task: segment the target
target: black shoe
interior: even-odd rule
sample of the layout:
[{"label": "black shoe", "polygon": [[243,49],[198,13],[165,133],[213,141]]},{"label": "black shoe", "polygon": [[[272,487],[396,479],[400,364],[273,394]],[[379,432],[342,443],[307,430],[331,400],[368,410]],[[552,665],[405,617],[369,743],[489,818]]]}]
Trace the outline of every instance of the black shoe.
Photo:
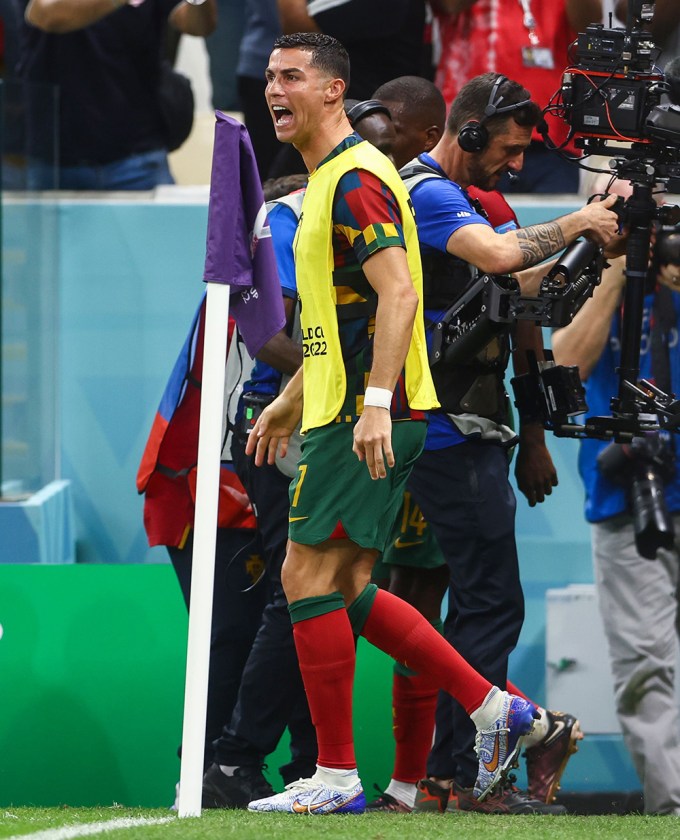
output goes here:
[{"label": "black shoe", "polygon": [[446,784],[441,784],[429,778],[425,778],[418,781],[416,788],[416,795],[414,809],[415,812],[433,812],[444,813],[456,810],[455,801],[452,805],[452,789],[450,785]]},{"label": "black shoe", "polygon": [[481,801],[473,797],[473,788],[462,788],[453,783],[453,793],[457,798],[457,806],[459,810],[481,813],[518,815],[525,814],[563,815],[568,812],[563,805],[551,805],[532,798],[526,793],[514,787],[515,775],[509,775],[507,779],[499,784],[496,788]]},{"label": "black shoe", "polygon": [[213,763],[208,769],[203,777],[202,796],[202,808],[246,809],[249,802],[274,795],[274,791],[263,775],[264,766],[254,765],[245,765],[237,767],[232,776],[228,776],[221,771],[219,765]]},{"label": "black shoe", "polygon": [[376,783],[374,786],[379,795],[376,799],[366,804],[365,809],[366,812],[375,812],[379,811],[393,813],[411,813],[414,809],[391,795],[381,790]]}]

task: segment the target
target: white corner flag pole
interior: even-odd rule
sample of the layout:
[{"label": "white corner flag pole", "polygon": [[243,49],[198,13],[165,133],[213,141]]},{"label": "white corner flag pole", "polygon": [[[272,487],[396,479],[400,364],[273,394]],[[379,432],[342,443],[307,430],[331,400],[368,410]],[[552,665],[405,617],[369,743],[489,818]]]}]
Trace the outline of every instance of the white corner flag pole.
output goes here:
[{"label": "white corner flag pole", "polygon": [[183,817],[201,816],[202,785],[208,685],[218,506],[218,500],[224,405],[225,365],[227,345],[230,285],[208,282],[207,286],[197,468],[197,478],[187,654],[178,816]]}]

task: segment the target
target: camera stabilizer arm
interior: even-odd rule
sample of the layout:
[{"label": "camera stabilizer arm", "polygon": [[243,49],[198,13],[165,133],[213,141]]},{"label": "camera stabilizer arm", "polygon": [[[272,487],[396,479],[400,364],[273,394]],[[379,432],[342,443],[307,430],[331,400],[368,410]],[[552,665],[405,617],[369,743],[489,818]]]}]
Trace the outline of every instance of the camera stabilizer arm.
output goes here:
[{"label": "camera stabilizer arm", "polygon": [[453,365],[467,361],[483,349],[496,334],[507,331],[516,320],[529,320],[540,326],[555,328],[568,324],[590,296],[600,281],[604,260],[600,247],[588,240],[581,240],[569,246],[542,280],[537,297],[523,296],[516,280],[510,276],[484,274],[450,307],[435,325],[430,358],[431,366],[442,362]]}]

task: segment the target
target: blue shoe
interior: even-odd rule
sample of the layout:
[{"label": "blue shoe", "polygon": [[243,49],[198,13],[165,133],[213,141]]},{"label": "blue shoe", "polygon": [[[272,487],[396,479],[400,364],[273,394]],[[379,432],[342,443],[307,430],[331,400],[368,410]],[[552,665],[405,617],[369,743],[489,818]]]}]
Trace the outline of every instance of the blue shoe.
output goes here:
[{"label": "blue shoe", "polygon": [[248,803],[248,810],[262,812],[277,812],[318,815],[351,813],[360,814],[364,812],[366,804],[364,792],[360,781],[346,792],[330,787],[323,782],[312,779],[301,779],[286,786],[284,792]]},{"label": "blue shoe", "polygon": [[479,770],[473,793],[474,797],[481,802],[507,775],[508,770],[512,767],[520,751],[524,736],[530,733],[533,727],[534,718],[538,716],[538,711],[533,704],[517,696],[503,692],[503,703],[501,712],[490,728],[477,731],[475,747],[479,761]]}]

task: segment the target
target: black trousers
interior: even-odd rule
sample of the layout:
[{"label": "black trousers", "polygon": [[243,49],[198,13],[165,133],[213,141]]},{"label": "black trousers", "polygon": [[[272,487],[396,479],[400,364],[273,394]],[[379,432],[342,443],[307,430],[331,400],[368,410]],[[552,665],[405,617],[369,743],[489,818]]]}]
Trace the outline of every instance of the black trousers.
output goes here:
[{"label": "black trousers", "polygon": [[[518,640],[524,617],[524,601],[520,582],[515,536],[515,497],[508,480],[508,458],[506,450],[497,444],[481,442],[466,442],[449,448],[424,452],[416,463],[407,485],[437,538],[450,570],[448,612],[445,622],[445,637],[471,665],[492,683],[502,688],[506,687],[508,658]],[[465,711],[451,696],[441,691],[437,708],[435,740],[428,762],[427,774],[444,778],[454,778],[465,787],[473,785],[477,775],[478,762],[474,749],[475,727]]]},{"label": "black trousers", "polygon": [[291,735],[291,763],[279,769],[285,783],[312,775],[316,768],[317,744],[300,673],[287,603],[281,582],[281,569],[286,551],[289,506],[288,491],[290,480],[274,466],[255,467],[252,458],[244,455],[244,441],[233,437],[232,454],[237,472],[255,508],[271,586],[272,600],[264,609],[261,623],[244,669],[237,700],[231,719],[215,744],[216,763],[230,766],[262,763],[267,755],[274,751],[287,725]]},{"label": "black trousers", "polygon": [[[258,538],[253,530],[220,528],[217,533],[213,598],[204,763],[206,767],[213,762],[213,742],[220,734],[224,725],[230,718],[236,702],[242,675],[261,621],[262,612],[269,599],[269,589],[266,579],[254,586],[247,569],[247,557],[260,553]],[[193,541],[193,531],[183,548],[168,547],[168,551],[180,585],[185,602],[189,606],[190,599]]]}]

